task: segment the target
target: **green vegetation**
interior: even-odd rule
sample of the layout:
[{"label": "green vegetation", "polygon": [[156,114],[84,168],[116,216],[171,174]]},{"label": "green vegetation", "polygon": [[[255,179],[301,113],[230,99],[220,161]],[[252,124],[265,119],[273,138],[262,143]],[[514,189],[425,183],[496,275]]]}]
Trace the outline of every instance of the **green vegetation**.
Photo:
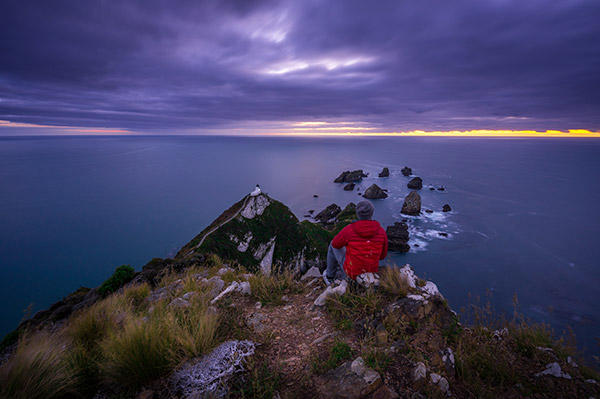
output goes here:
[{"label": "green vegetation", "polygon": [[10,346],[18,342],[19,337],[20,333],[18,329],[16,329],[6,334],[0,343],[0,352],[9,346]]},{"label": "green vegetation", "polygon": [[135,275],[134,269],[129,265],[122,265],[117,267],[115,271],[112,276],[102,283],[102,285],[98,288],[98,292],[104,297],[115,292],[124,285],[133,279]]},{"label": "green vegetation", "polygon": [[250,371],[249,381],[246,379],[239,378],[234,381],[230,394],[230,397],[234,398],[253,399],[269,399],[273,398],[275,393],[279,386],[281,377],[278,372],[274,371],[266,364],[258,366],[252,362],[247,366]]},{"label": "green vegetation", "polygon": [[361,293],[352,291],[348,292],[342,296],[337,295],[333,295],[327,298],[326,307],[330,315],[337,321],[348,319],[355,321],[365,317],[372,317],[380,312],[384,299],[380,293],[370,290]]},{"label": "green vegetation", "polygon": [[331,348],[330,348],[328,356],[326,359],[322,359],[317,356],[316,355],[313,359],[312,369],[314,373],[320,374],[324,373],[329,370],[337,367],[347,360],[351,359],[353,355],[352,350],[348,344],[342,341],[336,340]]},{"label": "green vegetation", "polygon": [[282,296],[292,294],[299,293],[301,290],[299,283],[295,280],[291,272],[285,272],[276,275],[268,276],[261,274],[252,275],[248,280],[251,286],[252,296],[263,304],[279,305],[283,303]]},{"label": "green vegetation", "polygon": [[392,362],[392,358],[383,350],[375,348],[371,348],[363,354],[363,358],[367,366],[375,370],[380,373],[386,371]]}]

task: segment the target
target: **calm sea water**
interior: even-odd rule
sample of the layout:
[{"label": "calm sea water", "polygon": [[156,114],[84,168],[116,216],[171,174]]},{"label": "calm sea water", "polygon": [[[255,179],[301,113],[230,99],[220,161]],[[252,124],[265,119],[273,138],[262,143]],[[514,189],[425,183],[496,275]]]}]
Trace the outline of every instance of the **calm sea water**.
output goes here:
[{"label": "calm sea water", "polygon": [[[593,353],[599,352],[593,338],[600,335],[600,272],[597,253],[600,234],[600,141],[581,139],[376,138],[339,139],[188,137],[54,137],[50,138],[0,138],[0,304],[0,334],[15,328],[27,306],[33,302],[35,311],[44,308],[80,286],[97,286],[120,264],[130,264],[138,269],[151,258],[170,256],[226,209],[258,184],[273,197],[287,204],[300,219],[310,209],[320,210],[334,201],[342,206],[361,197],[331,182],[341,171],[360,168],[371,174],[359,186],[363,189],[374,182],[389,190],[390,198],[375,201],[375,217],[385,226],[401,219],[399,212],[408,189],[399,169],[407,164],[427,185],[444,186],[446,191],[421,190],[424,207],[435,212],[410,219],[413,249],[410,253],[391,255],[387,261],[400,265],[409,262],[418,273],[436,282],[455,310],[492,291],[491,302],[497,310],[512,313],[512,295],[518,294],[520,311],[535,320],[549,322],[559,332],[570,326],[575,330],[580,345]],[[376,177],[384,165],[390,168],[391,176],[385,180]],[[443,204],[449,203],[454,210],[447,214],[440,212]]]}]

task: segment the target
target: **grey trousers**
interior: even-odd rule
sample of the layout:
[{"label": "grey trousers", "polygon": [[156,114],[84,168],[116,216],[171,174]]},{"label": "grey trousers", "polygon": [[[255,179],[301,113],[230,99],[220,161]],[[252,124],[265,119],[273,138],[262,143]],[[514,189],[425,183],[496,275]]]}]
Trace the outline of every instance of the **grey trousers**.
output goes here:
[{"label": "grey trousers", "polygon": [[344,280],[349,278],[343,269],[343,265],[345,260],[346,248],[344,247],[340,249],[333,248],[330,243],[328,248],[327,255],[327,259],[326,276],[331,280],[335,279]]}]

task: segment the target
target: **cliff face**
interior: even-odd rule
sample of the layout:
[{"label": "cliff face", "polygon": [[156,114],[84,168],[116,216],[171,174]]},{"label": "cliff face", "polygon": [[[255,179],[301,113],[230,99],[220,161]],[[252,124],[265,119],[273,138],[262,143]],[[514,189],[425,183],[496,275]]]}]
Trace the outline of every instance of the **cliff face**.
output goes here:
[{"label": "cliff face", "polygon": [[182,248],[175,259],[185,259],[201,254],[215,254],[224,259],[238,262],[253,272],[260,271],[267,274],[284,270],[291,270],[297,273],[302,273],[313,266],[320,267],[324,263],[328,244],[333,234],[319,226],[306,221],[301,223],[287,206],[262,193],[254,196],[249,195],[223,213],[208,227]]}]

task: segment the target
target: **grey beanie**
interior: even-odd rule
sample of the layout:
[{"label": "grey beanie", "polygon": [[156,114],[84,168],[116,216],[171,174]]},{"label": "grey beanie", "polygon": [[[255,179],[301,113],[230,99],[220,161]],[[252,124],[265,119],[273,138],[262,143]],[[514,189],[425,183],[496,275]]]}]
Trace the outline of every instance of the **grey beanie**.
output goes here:
[{"label": "grey beanie", "polygon": [[359,220],[370,220],[374,212],[374,208],[372,204],[368,201],[362,201],[357,204],[356,209],[356,214]]}]

